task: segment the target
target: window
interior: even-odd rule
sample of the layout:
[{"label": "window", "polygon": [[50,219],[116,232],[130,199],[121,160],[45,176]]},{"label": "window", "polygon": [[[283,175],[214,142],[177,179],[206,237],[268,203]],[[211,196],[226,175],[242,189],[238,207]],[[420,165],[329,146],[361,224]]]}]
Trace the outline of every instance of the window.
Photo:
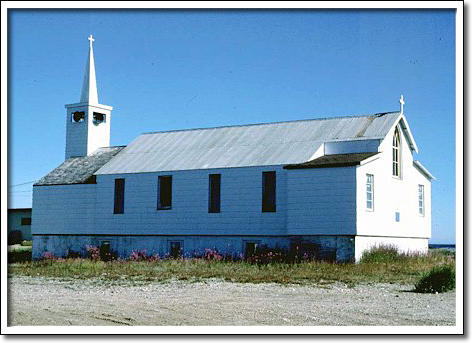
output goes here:
[{"label": "window", "polygon": [[111,256],[110,241],[102,241],[100,247],[99,251],[100,259],[103,261],[107,261],[111,260]]},{"label": "window", "polygon": [[158,184],[159,190],[158,209],[171,209],[172,205],[172,176],[159,176],[159,186]]},{"label": "window", "polygon": [[183,251],[182,245],[183,245],[181,241],[172,241],[169,243],[170,247],[170,256],[173,258],[177,258],[182,255],[182,251]]},{"label": "window", "polygon": [[31,218],[29,217],[25,217],[27,218],[21,218],[21,225],[31,225]]},{"label": "window", "polygon": [[93,123],[98,125],[99,124],[103,122],[105,122],[106,115],[98,112],[93,112]]},{"label": "window", "polygon": [[395,212],[395,222],[400,222],[400,212]]},{"label": "window", "polygon": [[262,212],[276,212],[276,171],[270,171],[268,172],[263,172],[262,187]]},{"label": "window", "polygon": [[423,185],[419,185],[418,191],[419,199],[419,214],[423,216],[424,216],[424,187]]},{"label": "window", "polygon": [[396,127],[393,139],[393,176],[400,177],[401,177],[401,154],[400,137],[398,129]]},{"label": "window", "polygon": [[125,183],[125,179],[119,178],[121,179],[115,179],[115,184],[114,205],[114,213],[116,214],[120,214],[124,213],[124,199]]},{"label": "window", "polygon": [[75,111],[77,112],[73,112],[72,115],[71,120],[72,118],[72,122],[77,122],[75,123],[83,122],[85,119],[85,112],[83,111]]},{"label": "window", "polygon": [[366,208],[369,210],[373,210],[374,200],[374,188],[373,190],[374,182],[374,176],[370,174],[366,174],[367,179],[366,182]]},{"label": "window", "polygon": [[209,187],[208,212],[211,213],[219,213],[220,211],[220,198],[221,178],[221,174],[210,174],[209,177]]},{"label": "window", "polygon": [[244,249],[245,253],[245,258],[247,259],[252,257],[256,254],[258,250],[258,246],[260,245],[260,241],[244,241],[245,245]]}]

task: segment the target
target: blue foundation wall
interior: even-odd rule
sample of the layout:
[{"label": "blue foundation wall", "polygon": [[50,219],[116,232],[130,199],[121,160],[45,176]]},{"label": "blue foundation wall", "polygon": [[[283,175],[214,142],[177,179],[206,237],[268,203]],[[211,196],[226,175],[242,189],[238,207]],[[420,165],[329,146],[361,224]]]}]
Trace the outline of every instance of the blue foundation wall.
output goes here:
[{"label": "blue foundation wall", "polygon": [[288,251],[297,246],[301,253],[315,251],[316,258],[334,260],[340,262],[349,262],[354,261],[355,251],[355,237],[348,235],[323,235],[301,236],[221,236],[149,235],[125,235],[121,236],[113,235],[33,235],[33,259],[39,259],[47,252],[51,252],[57,257],[64,257],[77,255],[86,256],[87,246],[100,247],[104,245],[109,245],[110,251],[117,257],[123,259],[129,258],[132,252],[145,251],[147,255],[157,255],[164,257],[171,254],[171,246],[177,244],[180,248],[180,252],[183,257],[191,257],[204,255],[206,249],[216,250],[221,255],[230,255],[236,258],[244,256],[247,243],[255,243],[258,247],[266,246],[267,248]]}]

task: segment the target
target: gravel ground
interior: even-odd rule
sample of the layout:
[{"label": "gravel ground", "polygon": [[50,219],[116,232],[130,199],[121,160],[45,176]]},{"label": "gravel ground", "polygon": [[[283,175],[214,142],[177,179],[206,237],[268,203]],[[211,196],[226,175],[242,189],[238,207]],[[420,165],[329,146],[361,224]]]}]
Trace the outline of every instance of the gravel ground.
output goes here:
[{"label": "gravel ground", "polygon": [[419,294],[411,292],[412,285],[387,284],[361,285],[350,288],[343,284],[314,285],[244,284],[227,282],[215,279],[195,282],[187,281],[176,281],[143,283],[128,281],[112,282],[98,279],[90,280],[60,280],[52,278],[16,276],[9,278],[8,326],[50,325],[80,325],[84,326],[99,325],[184,325],[191,326],[243,325],[262,326],[266,325],[351,326],[374,325],[378,326],[407,325],[418,326],[455,325],[455,291],[439,294]]}]

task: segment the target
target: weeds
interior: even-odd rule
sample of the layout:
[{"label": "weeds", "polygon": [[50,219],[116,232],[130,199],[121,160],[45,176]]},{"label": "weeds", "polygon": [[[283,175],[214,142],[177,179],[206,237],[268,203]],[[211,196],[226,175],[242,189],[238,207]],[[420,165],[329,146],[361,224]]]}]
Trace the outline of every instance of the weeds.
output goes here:
[{"label": "weeds", "polygon": [[384,263],[375,263],[365,262],[357,264],[339,264],[320,261],[305,261],[291,264],[275,262],[266,264],[259,264],[249,263],[243,260],[235,261],[229,261],[206,258],[149,259],[141,254],[138,260],[113,260],[108,262],[88,259],[55,259],[9,264],[9,273],[15,275],[70,277],[81,279],[90,278],[100,278],[110,280],[151,280],[162,281],[174,278],[184,280],[199,280],[209,278],[220,278],[228,281],[257,283],[272,282],[285,284],[290,283],[311,283],[326,284],[338,281],[351,285],[362,283],[390,282],[411,284],[415,284],[420,277],[434,266],[445,265],[454,265],[454,260],[442,254],[430,253],[420,259],[416,257],[405,258],[402,262]]},{"label": "weeds", "polygon": [[[12,259],[9,252],[9,263],[8,271],[10,275],[48,276],[53,277],[71,277],[79,279],[98,278],[109,280],[162,281],[175,278],[182,280],[199,280],[209,278],[220,278],[229,281],[259,283],[266,282],[283,283],[308,283],[327,284],[335,282],[342,282],[350,286],[361,283],[391,282],[417,285],[417,291],[431,290],[438,291],[450,289],[451,277],[447,270],[454,271],[455,259],[454,254],[447,254],[435,249],[426,254],[401,254],[394,247],[385,246],[377,247],[366,253],[358,264],[317,261],[303,255],[294,259],[281,251],[266,249],[249,256],[235,259],[231,256],[223,256],[215,250],[207,249],[201,256],[172,258],[168,256],[149,255],[144,251],[133,251],[127,260],[112,258],[104,261],[99,248],[92,246],[86,246],[86,259],[79,258],[80,254],[73,252],[66,259],[56,258],[52,252],[45,253],[42,259],[35,261],[28,259]],[[437,285],[446,284],[443,288]],[[444,270],[438,267],[450,268]]]},{"label": "weeds", "polygon": [[441,293],[450,290],[455,289],[455,271],[453,266],[448,265],[444,266],[433,267],[431,270],[424,274],[415,286],[415,291],[421,293]]}]

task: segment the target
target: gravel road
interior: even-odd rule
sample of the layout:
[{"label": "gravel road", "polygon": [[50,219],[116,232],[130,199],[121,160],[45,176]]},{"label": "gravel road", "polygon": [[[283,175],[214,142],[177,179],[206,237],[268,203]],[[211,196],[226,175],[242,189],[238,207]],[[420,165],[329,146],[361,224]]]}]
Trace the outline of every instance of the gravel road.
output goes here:
[{"label": "gravel road", "polygon": [[455,325],[455,291],[439,294],[419,294],[411,292],[412,285],[387,284],[359,285],[351,288],[339,283],[323,285],[238,284],[214,279],[196,282],[180,281],[140,283],[129,281],[112,282],[101,279],[85,280],[60,280],[52,278],[16,276],[9,278],[8,326],[51,325],[80,325],[84,326],[99,325],[182,325],[193,326],[243,325],[252,326],[277,325],[340,326],[344,325],[355,326],[375,325],[379,326],[406,325],[420,326],[427,325]]}]

